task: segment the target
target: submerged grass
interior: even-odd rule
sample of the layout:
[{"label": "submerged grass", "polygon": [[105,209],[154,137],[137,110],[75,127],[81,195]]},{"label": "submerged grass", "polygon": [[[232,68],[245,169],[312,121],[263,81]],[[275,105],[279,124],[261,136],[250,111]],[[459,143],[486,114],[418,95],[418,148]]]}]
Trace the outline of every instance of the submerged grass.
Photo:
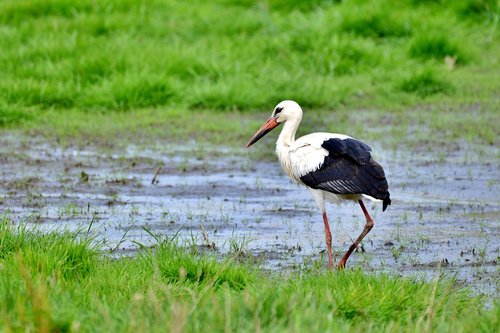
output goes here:
[{"label": "submerged grass", "polygon": [[450,281],[440,279],[430,282],[394,277],[385,274],[369,275],[359,271],[332,273],[313,271],[288,276],[266,275],[257,268],[228,259],[218,262],[210,257],[191,252],[170,242],[160,241],[155,248],[141,251],[137,256],[112,259],[102,255],[89,239],[76,233],[43,233],[24,227],[14,227],[4,218],[0,227],[0,266],[0,325],[4,331],[35,330],[43,332],[56,331],[200,331],[326,331],[363,331],[367,330],[406,331],[491,332],[498,324],[499,304],[494,304],[493,309],[485,310],[479,298],[470,296],[466,290],[457,290]]}]

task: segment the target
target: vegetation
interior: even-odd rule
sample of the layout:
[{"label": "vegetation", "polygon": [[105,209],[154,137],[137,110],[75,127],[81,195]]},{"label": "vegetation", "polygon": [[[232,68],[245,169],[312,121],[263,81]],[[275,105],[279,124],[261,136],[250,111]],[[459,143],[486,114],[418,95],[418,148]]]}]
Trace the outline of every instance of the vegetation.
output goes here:
[{"label": "vegetation", "polygon": [[[278,101],[291,98],[299,102],[307,112],[301,132],[313,128],[348,133],[363,139],[374,138],[385,144],[433,144],[464,140],[497,146],[500,137],[499,82],[495,74],[500,70],[499,4],[497,0],[422,1],[370,0],[243,0],[185,1],[163,0],[2,0],[0,4],[0,133],[12,130],[57,138],[58,143],[130,144],[145,139],[178,141],[183,139],[242,146]],[[352,271],[332,274],[313,269],[288,275],[264,273],[253,265],[230,258],[220,261],[171,241],[159,240],[157,246],[130,257],[109,258],[85,233],[43,233],[22,227],[15,228],[4,218],[0,226],[0,331],[197,331],[230,330],[267,331],[494,331],[498,325],[499,303],[486,311],[482,300],[444,280],[430,282]]]},{"label": "vegetation", "polygon": [[439,93],[453,93],[453,86],[448,82],[444,80],[439,78],[435,73],[428,71],[416,74],[402,81],[400,87],[401,90],[409,93],[413,93],[423,97]]},{"label": "vegetation", "polygon": [[458,331],[493,332],[497,326],[500,307],[497,303],[489,310],[485,310],[479,298],[471,297],[466,290],[457,290],[451,281],[438,280],[431,283],[389,276],[385,274],[368,275],[359,270],[332,274],[313,270],[288,276],[266,275],[254,267],[235,262],[235,258],[219,262],[206,255],[198,255],[197,251],[177,246],[170,240],[160,240],[155,248],[141,251],[137,256],[112,259],[99,253],[99,249],[83,233],[43,233],[24,227],[12,227],[5,218],[0,226],[0,325],[3,331],[35,330],[41,332],[164,331],[249,331],[262,330],[275,332],[295,331],[428,331],[454,332]]},{"label": "vegetation", "polygon": [[[139,121],[143,111],[159,109],[157,118],[169,118],[173,112],[186,123],[192,115],[203,111],[219,118],[221,111],[269,111],[278,101],[288,98],[296,100],[307,109],[325,114],[335,110],[369,109],[381,119],[389,112],[408,112],[426,105],[438,106],[446,113],[466,115],[473,106],[480,105],[480,113],[472,120],[476,126],[498,137],[498,129],[492,128],[491,115],[498,107],[498,81],[493,74],[499,71],[500,38],[498,24],[500,9],[496,0],[429,1],[351,1],[315,0],[305,1],[259,0],[231,1],[227,0],[199,1],[128,0],[124,1],[62,0],[5,0],[0,3],[0,70],[2,74],[0,85],[0,127],[28,127],[49,132],[71,120],[75,112],[90,117],[134,110],[134,117],[126,119],[129,127]],[[51,118],[49,125],[56,119],[57,126],[47,126],[46,117]],[[168,125],[164,130],[176,130]]]}]

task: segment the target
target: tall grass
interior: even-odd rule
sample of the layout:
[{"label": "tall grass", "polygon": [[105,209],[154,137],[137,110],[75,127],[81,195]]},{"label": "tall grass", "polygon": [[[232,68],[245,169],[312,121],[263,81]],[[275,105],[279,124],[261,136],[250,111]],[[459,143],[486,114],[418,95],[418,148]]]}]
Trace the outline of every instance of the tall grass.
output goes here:
[{"label": "tall grass", "polygon": [[463,50],[465,47],[460,47],[455,43],[449,40],[445,35],[441,35],[439,34],[428,34],[415,39],[410,46],[410,55],[416,58],[420,58],[425,60],[430,59],[435,59],[441,62],[445,59],[446,56],[457,58],[459,64],[464,64],[468,61],[468,57]]},{"label": "tall grass", "polygon": [[422,97],[441,93],[445,94],[449,94],[454,92],[453,86],[447,81],[445,76],[440,76],[434,72],[430,71],[424,71],[420,73],[416,73],[405,79],[401,81],[399,88],[404,92],[416,94]]},{"label": "tall grass", "polygon": [[286,331],[397,331],[492,332],[498,323],[498,304],[494,304],[493,309],[485,310],[479,298],[470,296],[466,290],[456,290],[451,281],[439,280],[428,282],[392,277],[386,274],[368,275],[360,271],[333,273],[311,271],[289,276],[267,275],[257,269],[230,259],[219,262],[205,255],[200,255],[168,242],[161,241],[154,249],[144,250],[136,256],[111,259],[102,255],[89,239],[76,233],[41,233],[25,227],[11,226],[4,217],[0,229],[0,327],[4,331],[78,331],[82,332],[119,331],[251,331],[260,330],[277,332]]},{"label": "tall grass", "polygon": [[458,57],[458,62],[465,65],[452,72],[446,79],[450,83],[464,76],[472,78],[484,88],[479,96],[467,86],[457,85],[456,94],[476,100],[489,98],[493,92],[490,83],[493,78],[477,68],[487,68],[490,73],[498,69],[498,6],[492,1],[429,2],[399,1],[292,1],[192,1],[129,0],[125,1],[61,0],[5,0],[0,3],[0,69],[2,76],[0,83],[0,124],[7,127],[26,120],[46,109],[105,111],[139,109],[151,107],[178,107],[245,111],[268,108],[284,98],[294,98],[307,107],[330,108],[345,104],[356,106],[394,105],[418,103],[425,96],[408,91],[408,96],[398,93],[398,82],[415,72],[441,70],[445,68],[443,58],[447,55]]}]

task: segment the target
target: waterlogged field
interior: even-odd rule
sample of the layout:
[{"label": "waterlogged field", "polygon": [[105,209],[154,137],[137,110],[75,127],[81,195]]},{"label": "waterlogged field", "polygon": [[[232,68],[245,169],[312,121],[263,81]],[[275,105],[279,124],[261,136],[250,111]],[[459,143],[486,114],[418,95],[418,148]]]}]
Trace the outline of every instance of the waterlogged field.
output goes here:
[{"label": "waterlogged field", "polygon": [[[140,248],[154,246],[159,238],[175,239],[184,245],[199,247],[220,256],[236,253],[268,270],[306,270],[313,266],[326,268],[325,248],[322,219],[309,191],[290,182],[276,162],[254,160],[241,148],[205,145],[150,145],[146,147],[129,145],[127,150],[69,147],[61,149],[46,142],[28,140],[20,144],[15,136],[2,139],[0,156],[4,167],[0,189],[3,204],[9,208],[8,217],[48,231],[64,228],[71,230],[84,230],[103,243],[103,248],[115,255],[135,253]],[[370,207],[377,226],[350,261],[349,266],[371,271],[387,271],[409,276],[433,276],[440,273],[456,277],[460,285],[491,297],[498,297],[498,268],[500,226],[496,216],[500,210],[500,202],[495,195],[500,189],[500,172],[497,162],[498,149],[493,147],[479,155],[476,151],[460,151],[443,156],[435,152],[423,156],[387,150],[377,158],[386,168],[394,203],[383,215],[379,204]],[[329,209],[337,261],[365,224],[363,214],[356,204],[331,205]]]},{"label": "waterlogged field", "polygon": [[[495,74],[500,70],[499,3],[493,0],[433,1],[278,1],[178,1],[7,0],[0,2],[0,256],[0,331],[271,331],[405,331],[492,332],[498,329],[499,310],[500,170],[500,86]],[[304,107],[304,120],[298,135],[319,131],[346,133],[371,144],[388,177],[393,203],[383,215],[378,205],[369,205],[376,226],[350,259],[346,272],[327,272],[322,219],[307,190],[289,182],[273,155],[273,134],[248,151],[241,147],[282,99],[294,99]],[[337,261],[363,226],[362,212],[356,205],[328,206]]]},{"label": "waterlogged field", "polygon": [[[500,227],[497,219],[500,203],[496,198],[499,188],[498,149],[493,147],[482,152],[462,150],[444,155],[434,153],[421,156],[389,150],[377,157],[386,167],[394,203],[383,215],[378,204],[370,207],[377,226],[350,259],[346,273],[328,273],[323,230],[320,215],[308,192],[287,180],[277,163],[258,159],[239,148],[196,144],[129,146],[126,150],[107,147],[60,147],[44,139],[19,140],[15,135],[2,138],[0,156],[3,166],[0,188],[1,205],[8,208],[3,222],[1,288],[5,298],[4,327],[16,330],[22,327],[92,331],[109,330],[165,330],[238,329],[279,331],[292,329],[375,330],[398,330],[491,331],[498,325],[498,266]],[[337,261],[363,227],[363,218],[356,205],[329,206],[335,256]],[[51,234],[70,231],[61,237]],[[119,299],[108,299],[116,293],[120,294]],[[480,317],[480,328],[474,325]]]}]

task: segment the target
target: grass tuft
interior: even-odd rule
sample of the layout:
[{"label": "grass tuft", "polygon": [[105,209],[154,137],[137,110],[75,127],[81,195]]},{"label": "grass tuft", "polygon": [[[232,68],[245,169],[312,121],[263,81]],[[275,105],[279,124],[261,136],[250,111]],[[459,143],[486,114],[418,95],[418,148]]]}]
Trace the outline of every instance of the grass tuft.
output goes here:
[{"label": "grass tuft", "polygon": [[365,37],[379,38],[396,37],[402,37],[411,35],[411,30],[409,24],[404,22],[403,20],[397,19],[386,11],[378,11],[368,10],[362,14],[359,12],[348,14],[343,20],[340,26],[340,29],[345,32],[350,32]]},{"label": "grass tuft", "polygon": [[316,9],[335,4],[341,3],[342,0],[269,0],[269,7],[275,10],[290,11],[294,10],[297,11],[307,11],[316,10]]},{"label": "grass tuft", "polygon": [[33,114],[17,109],[13,106],[4,106],[0,105],[0,128],[5,127],[9,127],[21,124],[21,123],[28,122],[33,119]]},{"label": "grass tuft", "polygon": [[83,97],[82,102],[85,106],[98,109],[100,108],[104,109],[127,110],[138,108],[153,107],[168,104],[175,96],[175,90],[167,79],[159,77],[151,77],[147,78],[143,77],[135,78],[131,79],[126,76],[121,78],[117,78],[111,81],[104,81],[98,86],[89,91],[87,96]]},{"label": "grass tuft", "polygon": [[2,14],[0,14],[0,20],[8,22],[19,22],[23,20],[35,19],[54,16],[70,18],[82,13],[91,11],[92,7],[89,2],[65,0],[36,0],[32,1],[7,2],[3,7]]},{"label": "grass tuft", "polygon": [[467,18],[479,19],[482,18],[489,18],[498,20],[500,13],[500,3],[496,0],[466,0],[464,1],[458,2],[457,9],[458,14],[462,17]]},{"label": "grass tuft", "polygon": [[456,59],[457,63],[465,64],[468,60],[464,53],[457,44],[449,40],[449,38],[444,35],[436,34],[426,34],[415,39],[411,44],[409,52],[411,57],[418,58],[426,60],[431,59],[435,59],[443,62],[446,56],[453,57]]},{"label": "grass tuft", "polygon": [[171,242],[163,242],[156,247],[153,251],[148,251],[140,255],[139,259],[145,265],[152,263],[157,266],[163,278],[169,283],[201,285],[212,287],[228,286],[231,289],[242,290],[245,286],[257,282],[256,273],[244,266],[236,265],[234,260],[229,258],[222,263],[218,263],[215,259],[204,255],[197,255]]},{"label": "grass tuft", "polygon": [[11,264],[20,261],[19,264],[33,269],[32,273],[37,275],[72,278],[79,279],[89,275],[96,263],[98,252],[91,244],[92,238],[86,238],[80,239],[79,234],[67,232],[60,235],[55,233],[43,234],[42,232],[29,229],[25,226],[21,226],[14,228],[8,224],[5,218],[0,225],[0,258],[9,261]]},{"label": "grass tuft", "polygon": [[453,85],[443,78],[438,76],[435,72],[427,70],[422,72],[415,74],[405,79],[399,84],[398,88],[402,91],[408,93],[414,94],[421,97],[426,97],[428,96],[442,93],[443,94],[450,94],[454,92],[454,88]]}]

